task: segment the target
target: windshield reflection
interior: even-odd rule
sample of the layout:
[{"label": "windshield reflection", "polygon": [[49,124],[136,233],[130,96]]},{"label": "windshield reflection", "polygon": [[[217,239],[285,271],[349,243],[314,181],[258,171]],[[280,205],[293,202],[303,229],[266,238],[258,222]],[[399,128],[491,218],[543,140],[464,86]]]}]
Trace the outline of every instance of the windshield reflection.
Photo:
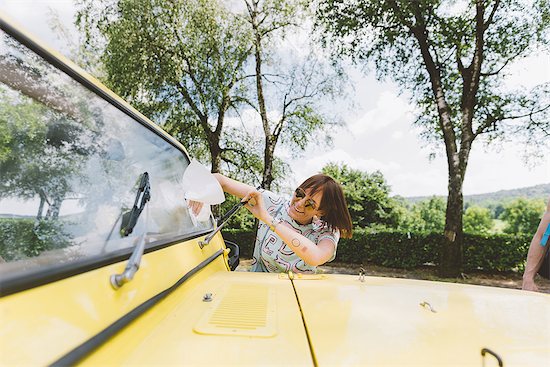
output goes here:
[{"label": "windshield reflection", "polygon": [[[100,255],[131,247],[136,237],[145,233],[147,243],[166,240],[210,228],[211,222],[193,223],[184,204],[181,180],[190,160],[180,150],[109,103],[82,86],[2,31],[0,44],[0,274],[70,262],[87,257]],[[141,216],[128,238],[120,235],[120,227],[123,214],[132,208],[136,191],[143,171],[149,174],[151,199],[146,208],[147,215]]]}]

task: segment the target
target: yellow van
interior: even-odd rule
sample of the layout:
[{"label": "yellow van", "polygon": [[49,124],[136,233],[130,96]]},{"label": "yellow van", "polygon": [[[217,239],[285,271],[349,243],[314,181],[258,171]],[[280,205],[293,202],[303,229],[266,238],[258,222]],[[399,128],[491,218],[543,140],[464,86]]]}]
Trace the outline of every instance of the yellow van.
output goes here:
[{"label": "yellow van", "polygon": [[217,366],[227,365],[364,366],[550,366],[550,295],[486,287],[356,275],[314,275],[232,272],[238,260],[238,247],[228,248],[218,232],[207,245],[205,240],[216,228],[213,218],[195,222],[183,205],[182,177],[190,163],[190,156],[178,142],[112,92],[63,57],[47,48],[8,20],[0,18],[0,366],[144,365]]}]

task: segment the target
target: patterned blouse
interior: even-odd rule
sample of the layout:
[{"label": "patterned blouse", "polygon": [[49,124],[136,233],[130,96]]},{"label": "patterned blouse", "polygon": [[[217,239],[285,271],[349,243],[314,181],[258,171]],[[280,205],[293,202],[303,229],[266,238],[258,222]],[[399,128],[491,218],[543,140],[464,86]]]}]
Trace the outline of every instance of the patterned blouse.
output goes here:
[{"label": "patterned blouse", "polygon": [[[270,230],[268,225],[260,221],[256,237],[251,271],[258,272],[288,272],[289,270],[296,273],[315,273],[317,268],[306,263],[288,247],[276,233]],[[340,235],[338,230],[330,230],[327,223],[321,220],[314,223],[303,225],[299,224],[289,216],[290,202],[287,198],[278,195],[266,190],[260,190],[268,213],[276,219],[280,219],[284,222],[291,225],[293,229],[316,244],[325,239],[329,239],[335,243],[335,248],[334,253],[329,261],[332,261],[336,255],[336,249]]]}]

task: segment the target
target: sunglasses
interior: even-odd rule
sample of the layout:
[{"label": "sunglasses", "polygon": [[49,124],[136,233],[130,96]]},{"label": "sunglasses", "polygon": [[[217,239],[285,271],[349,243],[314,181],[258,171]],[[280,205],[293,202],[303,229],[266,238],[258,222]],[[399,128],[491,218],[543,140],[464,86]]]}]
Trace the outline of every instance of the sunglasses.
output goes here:
[{"label": "sunglasses", "polygon": [[[302,199],[306,197],[306,193],[304,189],[300,187],[298,187],[295,191],[295,197],[299,199]],[[308,207],[312,209],[312,210],[316,210],[317,208],[317,204],[311,198],[307,200],[306,199],[305,207],[308,208]]]}]

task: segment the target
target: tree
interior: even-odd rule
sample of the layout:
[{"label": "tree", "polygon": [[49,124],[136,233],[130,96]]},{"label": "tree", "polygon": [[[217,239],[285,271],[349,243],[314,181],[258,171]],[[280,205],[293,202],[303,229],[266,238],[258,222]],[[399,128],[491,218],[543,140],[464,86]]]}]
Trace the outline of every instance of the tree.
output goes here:
[{"label": "tree", "polygon": [[434,196],[427,200],[422,201],[415,204],[410,211],[410,215],[413,219],[408,221],[409,222],[407,230],[411,231],[432,232],[439,232],[443,230],[445,223],[445,210],[446,204],[443,198]]},{"label": "tree", "polygon": [[298,25],[303,23],[305,2],[294,0],[245,0],[247,11],[247,20],[253,33],[253,53],[256,99],[257,104],[253,105],[260,117],[265,138],[262,183],[262,188],[269,189],[276,177],[274,167],[276,147],[280,141],[292,145],[294,152],[304,149],[308,142],[318,133],[322,132],[327,125],[337,124],[337,120],[324,113],[320,102],[329,98],[334,98],[342,78],[342,74],[325,64],[313,49],[304,57],[297,57],[295,52],[284,52],[282,56],[277,45],[287,32],[300,31]]},{"label": "tree", "polygon": [[534,234],[536,231],[541,217],[545,210],[546,206],[544,200],[532,200],[520,198],[506,205],[503,213],[502,213],[500,218],[507,222],[507,225],[504,230],[505,233],[518,234]]},{"label": "tree", "polygon": [[397,226],[399,220],[398,213],[394,211],[396,204],[389,196],[390,188],[382,174],[378,170],[371,174],[359,170],[353,169],[344,164],[328,163],[322,170],[323,173],[332,177],[342,185],[343,190],[354,226],[365,228],[377,224],[393,227]]},{"label": "tree", "polygon": [[[70,122],[66,114],[57,111],[43,103],[47,103],[47,98],[39,101],[32,97],[2,85],[0,89],[0,164],[2,175],[0,182],[0,198],[15,197],[26,199],[36,197],[40,199],[36,219],[54,219],[58,217],[62,202],[71,192],[71,181],[76,180],[80,177],[79,173],[89,154],[97,150],[92,138],[87,141],[80,136],[81,128]],[[33,64],[32,68],[22,64],[29,59],[25,59],[13,64],[18,66],[12,70],[12,77],[18,73],[27,77],[32,69],[34,79],[44,82],[48,75],[41,64]],[[48,90],[49,97],[54,95],[62,99],[62,94],[53,87]],[[28,53],[24,48],[13,45],[19,53],[28,57]],[[32,89],[28,88],[25,92],[32,94]],[[63,103],[58,101],[56,108]],[[48,207],[45,214],[46,203]]]},{"label": "tree", "polygon": [[477,206],[471,206],[466,209],[464,214],[463,221],[464,232],[468,233],[483,234],[487,234],[491,230],[493,223],[491,212],[488,208],[485,208]]},{"label": "tree", "polygon": [[185,0],[173,2],[157,0],[121,0],[99,5],[91,0],[85,1],[79,12],[77,21],[89,37],[88,42],[101,42],[93,37],[104,37],[104,53],[102,58],[107,75],[106,84],[123,97],[127,99],[143,112],[163,124],[166,130],[181,141],[197,155],[206,154],[210,160],[212,172],[219,172],[223,161],[229,164],[236,162],[235,156],[241,156],[240,162],[246,162],[246,158],[251,152],[229,133],[224,125],[227,113],[238,106],[244,99],[245,64],[251,52],[250,33],[242,20],[228,11],[220,1],[197,0]]},{"label": "tree", "polygon": [[317,11],[317,23],[327,44],[336,56],[349,55],[356,62],[374,62],[379,78],[392,77],[403,89],[411,91],[411,98],[419,108],[416,124],[423,127],[423,136],[444,148],[448,166],[448,195],[442,254],[440,261],[440,275],[450,277],[458,276],[462,268],[463,222],[463,197],[462,190],[472,146],[475,140],[484,140],[487,144],[498,138],[520,134],[533,137],[532,143],[548,147],[549,125],[548,85],[539,87],[529,92],[508,90],[503,87],[503,75],[514,61],[521,59],[548,40],[549,7],[546,0],[535,0],[526,2],[511,0],[479,0],[456,2],[445,2],[438,0],[392,0],[370,1],[328,0],[320,2]]}]

